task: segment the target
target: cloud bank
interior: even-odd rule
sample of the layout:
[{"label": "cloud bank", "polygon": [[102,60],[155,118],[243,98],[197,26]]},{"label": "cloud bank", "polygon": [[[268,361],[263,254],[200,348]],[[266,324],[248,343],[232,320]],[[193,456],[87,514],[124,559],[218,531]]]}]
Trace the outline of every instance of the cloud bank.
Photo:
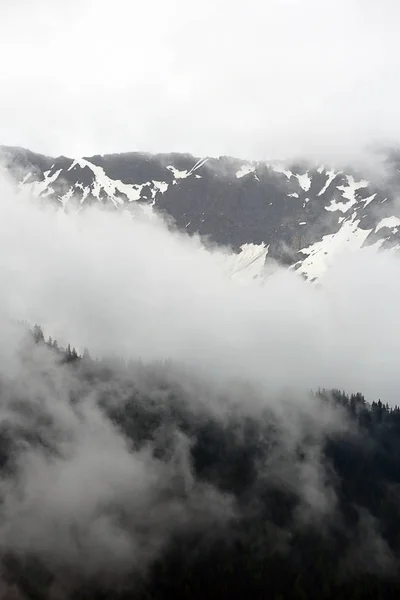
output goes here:
[{"label": "cloud bank", "polygon": [[3,180],[0,207],[0,274],[3,290],[0,301],[0,311],[8,318],[42,324],[48,333],[63,343],[71,341],[81,349],[88,347],[97,357],[109,353],[123,357],[148,361],[171,359],[223,382],[233,378],[249,380],[274,392],[287,388],[310,390],[319,387],[335,387],[356,391],[361,390],[372,400],[378,397],[393,403],[397,398],[398,312],[400,263],[392,253],[378,253],[371,247],[337,261],[315,286],[306,283],[295,273],[280,268],[261,284],[256,280],[248,285],[241,285],[230,278],[223,266],[229,256],[229,249],[205,249],[200,239],[175,232],[158,217],[104,210],[95,207],[68,215],[52,207],[41,205]]},{"label": "cloud bank", "polygon": [[[114,210],[92,206],[69,214],[20,190],[4,176],[0,188],[0,387],[0,457],[2,461],[0,523],[0,563],[5,573],[5,593],[10,593],[10,556],[17,561],[16,578],[22,594],[27,594],[19,568],[33,559],[33,582],[47,576],[50,598],[54,586],[67,599],[85,584],[115,591],[118,585],[138,586],[154,564],[178,537],[200,533],[206,551],[214,543],[232,544],[231,526],[255,511],[263,490],[277,489],[297,500],[291,522],[281,529],[268,522],[277,552],[287,552],[293,533],[305,527],[327,537],[331,527],[343,528],[336,490],[337,482],[325,454],[325,438],[349,432],[349,423],[341,410],[319,404],[308,392],[319,387],[362,390],[369,400],[397,401],[399,263],[397,257],[367,249],[334,264],[315,286],[284,268],[267,269],[267,277],[244,285],[228,275],[229,249],[205,246],[200,238],[180,233],[155,214]],[[111,380],[103,363],[68,369],[44,344],[26,348],[23,330],[15,321],[40,322],[52,338],[89,348],[93,356],[115,356],[138,362],[131,372],[115,369]],[[247,502],[222,486],[232,467],[217,452],[215,477],[200,478],[191,449],[200,440],[206,453],[227,445],[233,461],[255,447],[263,458],[244,469],[250,492]],[[379,547],[383,557],[378,571],[392,570],[393,557],[377,526],[367,513],[354,546],[368,553]],[[245,432],[252,417],[262,428]],[[351,569],[356,560],[346,556]],[[147,439],[138,445],[135,435]],[[213,430],[218,443],[213,447]]]},{"label": "cloud bank", "polygon": [[397,36],[400,8],[396,0],[342,0],[322,2],[315,0],[259,0],[227,2],[206,0],[201,3],[154,0],[141,5],[124,0],[88,0],[70,2],[68,12],[61,1],[41,0],[33,4],[20,0],[0,7],[0,55],[4,57],[0,69],[0,123],[3,144],[24,146],[49,154],[85,155],[138,150],[156,152],[182,151],[200,155],[232,155],[249,159],[277,159],[298,156],[339,164],[364,160],[367,147],[377,144],[398,144],[400,133],[398,110],[400,90],[395,74],[400,69]]}]

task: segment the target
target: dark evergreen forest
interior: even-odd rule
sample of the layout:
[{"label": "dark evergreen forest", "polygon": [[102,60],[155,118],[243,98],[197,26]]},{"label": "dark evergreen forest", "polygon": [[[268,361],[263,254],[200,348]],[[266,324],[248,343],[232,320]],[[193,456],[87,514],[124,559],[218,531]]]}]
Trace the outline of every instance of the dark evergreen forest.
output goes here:
[{"label": "dark evergreen forest", "polygon": [[[46,599],[133,599],[141,600],[227,598],[325,600],[342,598],[351,600],[400,598],[400,407],[384,405],[377,397],[371,404],[359,393],[330,390],[314,390],[305,410],[297,410],[292,399],[284,410],[276,411],[270,401],[251,410],[242,410],[253,393],[248,385],[237,386],[232,394],[215,392],[186,373],[181,378],[170,364],[146,365],[107,359],[93,360],[86,350],[81,356],[73,347],[61,348],[36,325],[18,351],[24,375],[17,371],[0,378],[0,440],[1,494],[0,503],[1,598]],[[29,514],[19,513],[21,531],[7,527],[15,503],[7,502],[7,493],[18,499],[25,493],[21,472],[29,475],[29,456],[41,456],[51,466],[56,461],[68,461],[68,447],[56,417],[41,395],[58,394],[60,379],[69,409],[78,415],[90,401],[116,431],[133,456],[145,456],[162,474],[152,482],[152,495],[139,508],[135,499],[135,477],[114,501],[97,509],[112,513],[114,522],[138,544],[136,552],[118,554],[110,542],[109,553],[98,562],[93,559],[99,548],[86,546],[78,525],[53,521],[43,529],[43,538],[33,540],[29,530]],[[62,533],[53,532],[60,524],[60,531],[75,527],[75,560],[63,555]],[[54,481],[49,477],[37,492],[45,503]],[[50,553],[44,539],[52,535],[58,550]],[[66,504],[75,484],[73,477],[66,484]]]}]

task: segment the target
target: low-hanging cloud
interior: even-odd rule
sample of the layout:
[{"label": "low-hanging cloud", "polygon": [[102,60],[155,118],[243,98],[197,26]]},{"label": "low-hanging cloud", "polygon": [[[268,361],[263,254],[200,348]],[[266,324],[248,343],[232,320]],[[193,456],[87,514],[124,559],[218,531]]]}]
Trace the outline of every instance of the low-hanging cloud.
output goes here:
[{"label": "low-hanging cloud", "polygon": [[47,154],[86,155],[120,151],[189,152],[198,155],[232,155],[250,159],[271,159],[299,157],[342,164],[363,160],[370,145],[397,144],[400,137],[397,109],[399,103],[397,35],[400,8],[396,0],[338,0],[334,3],[314,0],[254,0],[247,2],[204,1],[199,4],[175,0],[167,4],[158,0],[139,5],[125,0],[72,2],[67,15],[60,1],[41,0],[34,5],[22,0],[0,7],[0,54],[3,58],[0,73],[0,123],[4,144],[25,146]]},{"label": "low-hanging cloud", "polygon": [[337,261],[315,286],[305,283],[301,277],[284,269],[278,269],[261,284],[257,280],[244,286],[230,278],[223,266],[230,258],[228,249],[205,249],[199,238],[172,231],[159,217],[91,208],[68,215],[53,207],[39,204],[23,192],[16,193],[12,185],[3,180],[0,207],[0,273],[3,291],[0,301],[0,310],[8,318],[42,324],[48,333],[63,343],[70,341],[82,349],[87,346],[97,356],[108,354],[147,361],[170,359],[223,381],[233,378],[247,379],[274,392],[287,388],[309,390],[321,386],[363,391],[370,398],[397,401],[398,309],[400,263],[394,254],[377,252],[371,248]]},{"label": "low-hanging cloud", "polygon": [[[335,476],[324,450],[327,437],[349,431],[349,423],[340,409],[318,403],[308,392],[322,386],[364,391],[370,399],[397,400],[397,339],[398,259],[392,254],[380,254],[370,248],[333,265],[317,286],[307,283],[297,274],[275,266],[264,279],[244,284],[230,277],[231,250],[205,246],[199,237],[180,233],[156,214],[92,206],[68,213],[17,188],[4,176],[1,182],[0,211],[0,275],[3,293],[0,298],[0,416],[2,440],[10,440],[9,459],[0,479],[0,558],[39,559],[67,598],[85,581],[112,588],[119,581],[137,585],[176,536],[193,532],[230,542],[230,525],[257,506],[257,486],[269,485],[297,499],[292,521],[272,536],[277,551],[286,552],[294,531],[307,527],[327,536],[333,523],[341,525]],[[168,414],[170,398],[180,398],[192,424],[212,419],[221,425],[218,441],[223,444],[224,427],[233,423],[231,444],[248,444],[244,425],[249,415],[263,421],[266,410],[272,428],[268,438],[250,441],[270,447],[254,465],[256,483],[247,505],[223,488],[224,466],[207,480],[196,472],[191,448],[197,438],[191,429],[184,432]],[[70,369],[46,345],[26,344],[26,329],[16,321],[39,322],[54,339],[90,349],[91,355],[141,359],[131,370],[116,370],[113,380],[100,380],[101,364],[93,372]],[[133,401],[133,411],[154,411],[158,425],[146,442],[136,445],[125,409]],[[368,548],[381,541],[370,526]],[[144,426],[137,415],[133,430]],[[383,565],[392,565],[389,549]],[[146,424],[139,436],[146,438]]]},{"label": "low-hanging cloud", "polygon": [[[7,555],[39,560],[63,586],[94,578],[102,585],[114,585],[119,578],[143,576],[151,563],[162,553],[173,535],[227,522],[235,515],[234,498],[195,478],[189,459],[190,439],[177,431],[171,430],[168,456],[158,459],[154,453],[154,441],[136,448],[99,406],[99,390],[94,383],[88,390],[67,367],[60,365],[56,355],[47,347],[29,343],[24,326],[1,322],[3,354],[9,357],[11,364],[0,361],[0,424],[2,470],[0,480],[1,507],[0,512],[0,569]],[[113,399],[120,407],[124,404],[122,386],[113,392]],[[80,401],[71,404],[71,393],[79,389]]]}]

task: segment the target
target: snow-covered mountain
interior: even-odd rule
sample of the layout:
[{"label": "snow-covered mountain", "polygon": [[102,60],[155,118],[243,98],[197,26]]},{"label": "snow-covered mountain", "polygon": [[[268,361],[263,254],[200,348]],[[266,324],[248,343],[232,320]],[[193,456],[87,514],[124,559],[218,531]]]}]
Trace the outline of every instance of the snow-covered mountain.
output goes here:
[{"label": "snow-covered mountain", "polygon": [[64,207],[82,205],[95,202],[112,203],[117,209],[132,206],[164,212],[172,217],[179,228],[190,233],[198,232],[217,244],[232,246],[237,253],[237,260],[227,266],[236,276],[257,277],[261,272],[267,256],[274,258],[303,274],[310,281],[319,277],[339,255],[356,251],[367,244],[391,251],[400,249],[400,218],[396,209],[395,178],[386,185],[374,186],[361,176],[320,166],[271,164],[264,162],[248,162],[228,157],[198,159],[186,154],[154,155],[139,153],[118,154],[74,159],[65,157],[51,158],[18,148],[2,147],[2,161],[23,187]]}]

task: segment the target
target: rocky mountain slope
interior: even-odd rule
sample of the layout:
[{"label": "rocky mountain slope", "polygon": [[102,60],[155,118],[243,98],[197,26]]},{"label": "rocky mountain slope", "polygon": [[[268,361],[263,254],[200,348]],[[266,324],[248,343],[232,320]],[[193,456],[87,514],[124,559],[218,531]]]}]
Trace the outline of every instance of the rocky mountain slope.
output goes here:
[{"label": "rocky mountain slope", "polygon": [[199,159],[187,154],[163,154],[127,153],[74,159],[65,157],[51,158],[19,148],[1,147],[1,161],[21,186],[64,207],[85,205],[94,202],[111,203],[118,209],[131,206],[160,211],[172,217],[180,229],[190,233],[198,232],[217,244],[230,245],[238,254],[236,269],[248,272],[251,277],[257,276],[262,268],[267,255],[284,263],[301,273],[310,281],[319,277],[338,255],[355,251],[368,244],[391,251],[400,249],[400,224],[392,180],[390,184],[375,186],[359,175],[332,170],[324,166],[290,165],[250,162],[227,157]]}]

